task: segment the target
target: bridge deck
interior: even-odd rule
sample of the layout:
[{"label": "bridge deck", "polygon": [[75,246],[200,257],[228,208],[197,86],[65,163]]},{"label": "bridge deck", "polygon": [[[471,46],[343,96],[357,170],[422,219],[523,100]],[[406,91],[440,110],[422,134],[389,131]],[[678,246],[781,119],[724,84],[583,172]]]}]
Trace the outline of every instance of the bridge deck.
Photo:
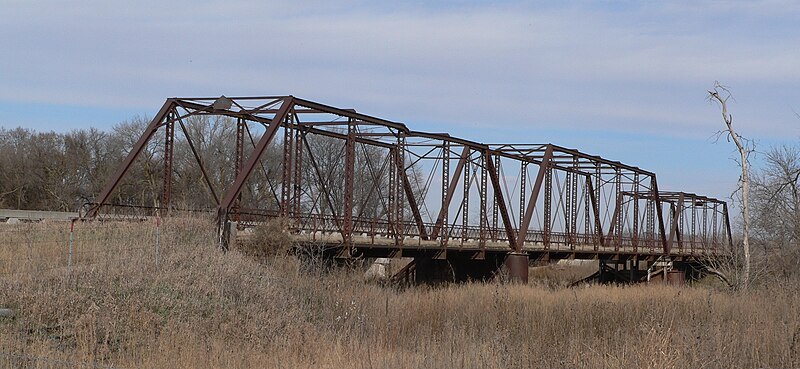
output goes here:
[{"label": "bridge deck", "polygon": [[[480,254],[485,253],[505,253],[513,251],[507,241],[499,240],[495,241],[487,240],[483,243],[474,239],[463,240],[459,239],[451,239],[443,246],[440,239],[434,240],[424,240],[417,236],[406,236],[402,241],[383,235],[369,235],[363,233],[353,235],[352,240],[353,247],[372,256],[385,257],[411,255],[422,253],[453,252],[463,252]],[[655,258],[664,255],[663,249],[655,247],[624,245],[616,246],[604,246],[587,243],[565,244],[554,244],[546,245],[541,242],[525,242],[520,250],[534,258],[547,257],[557,259],[567,258],[571,259],[626,258],[636,256],[642,258]],[[316,231],[309,233],[303,232],[292,234],[292,240],[301,245],[343,245],[344,241],[341,233]],[[700,258],[710,258],[718,255],[714,250],[703,248],[676,248],[671,250],[670,256],[675,259]]]}]

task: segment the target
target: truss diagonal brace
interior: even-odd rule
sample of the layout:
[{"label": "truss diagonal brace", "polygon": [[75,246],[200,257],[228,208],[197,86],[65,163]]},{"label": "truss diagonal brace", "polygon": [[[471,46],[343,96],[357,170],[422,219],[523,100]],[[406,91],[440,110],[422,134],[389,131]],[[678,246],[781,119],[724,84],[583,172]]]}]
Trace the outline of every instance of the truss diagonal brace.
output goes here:
[{"label": "truss diagonal brace", "polygon": [[509,242],[511,248],[516,251],[520,251],[521,248],[516,239],[516,233],[511,222],[503,194],[501,188],[498,171],[491,157],[491,153],[488,149],[484,154],[486,157],[486,163],[489,170],[489,174],[494,192],[497,208],[501,215]]},{"label": "truss diagonal brace", "polygon": [[[552,145],[548,145],[546,149],[542,160],[539,165],[539,170],[522,220],[517,238],[519,243],[518,247],[521,248],[524,244],[532,217],[534,213],[535,207],[546,172],[552,161],[553,157],[553,149]],[[524,197],[524,192],[520,195]],[[550,201],[550,199],[545,199],[545,201]]]},{"label": "truss diagonal brace", "polygon": [[148,125],[144,132],[127,156],[115,174],[106,184],[96,201],[95,207],[88,212],[87,217],[95,217],[99,211],[119,184],[121,180],[125,175],[150,139],[160,126],[164,119],[174,107],[174,99],[168,99],[153,119]]},{"label": "truss diagonal brace", "polygon": [[672,218],[672,224],[669,235],[668,246],[667,253],[670,253],[673,247],[673,243],[681,238],[680,232],[681,232],[680,228],[683,224],[680,224],[681,220],[681,215],[684,210],[684,194],[680,192],[677,203],[675,206],[675,211],[671,214]]},{"label": "truss diagonal brace", "polygon": [[[339,221],[339,217],[337,209],[333,204],[332,197],[328,189],[328,188],[313,154],[313,150],[307,140],[304,132],[302,136],[303,143],[305,144],[307,150],[310,163],[317,177],[318,182],[320,185],[322,194],[324,195],[330,211],[333,216],[335,220],[336,225],[340,232],[342,229]],[[322,211],[321,205],[319,210]]]},{"label": "truss diagonal brace", "polygon": [[667,255],[669,255],[671,251],[671,246],[667,239],[664,222],[663,216],[663,212],[661,207],[662,203],[659,193],[657,181],[655,175],[652,175],[651,180],[651,186],[654,196],[655,205],[658,224],[659,230],[658,228],[659,235],[661,239],[664,252]]},{"label": "truss diagonal brace", "polygon": [[401,152],[397,157],[396,164],[399,175],[402,180],[405,193],[419,232],[420,238],[426,240],[428,239],[428,235],[413,191],[406,171],[399,155],[405,155]]},{"label": "truss diagonal brace", "polygon": [[435,240],[438,236],[444,224],[444,219],[449,209],[448,209],[455,191],[458,186],[458,182],[461,176],[461,173],[468,158],[470,150],[469,146],[464,146],[462,153],[456,167],[455,171],[452,176],[453,180],[449,185],[449,187],[445,196],[445,200],[437,218],[437,220],[430,238]]},{"label": "truss diagonal brace", "polygon": [[[598,239],[599,246],[604,247],[605,245],[605,238],[603,232],[602,225],[600,217],[600,210],[598,200],[596,196],[595,189],[590,176],[587,176],[586,185],[588,189],[588,194],[590,201],[594,218],[594,222],[596,235]],[[585,231],[588,232],[588,229]]]},{"label": "truss diagonal brace", "polygon": [[286,116],[293,105],[293,97],[286,97],[280,108],[274,117],[270,125],[262,136],[240,172],[226,193],[218,209],[218,216],[222,216],[229,211],[234,201],[240,193],[245,182],[249,177],[263,154],[266,148],[272,141]]},{"label": "truss diagonal brace", "polygon": [[186,127],[181,119],[179,119],[178,122],[190,148],[200,168],[202,176],[212,195],[217,206],[220,204],[218,196],[212,184],[208,175],[201,157],[200,156],[195,147]]}]

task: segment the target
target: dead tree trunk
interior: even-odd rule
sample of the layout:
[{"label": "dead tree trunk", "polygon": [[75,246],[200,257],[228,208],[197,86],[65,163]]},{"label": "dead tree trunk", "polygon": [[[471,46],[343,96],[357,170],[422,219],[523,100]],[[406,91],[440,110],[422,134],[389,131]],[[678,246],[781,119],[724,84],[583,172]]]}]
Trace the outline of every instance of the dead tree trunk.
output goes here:
[{"label": "dead tree trunk", "polygon": [[742,199],[743,233],[743,242],[744,264],[742,278],[740,282],[740,288],[747,288],[749,283],[751,262],[750,257],[749,232],[750,226],[749,203],[749,189],[750,185],[749,170],[749,155],[752,151],[744,143],[745,140],[735,131],[732,125],[732,115],[728,113],[727,106],[727,102],[731,96],[730,91],[718,82],[715,82],[713,89],[708,91],[708,99],[719,103],[721,107],[721,112],[726,125],[726,129],[720,132],[727,133],[728,139],[734,142],[740,155],[740,165],[742,172],[739,181],[739,187],[741,191]]}]

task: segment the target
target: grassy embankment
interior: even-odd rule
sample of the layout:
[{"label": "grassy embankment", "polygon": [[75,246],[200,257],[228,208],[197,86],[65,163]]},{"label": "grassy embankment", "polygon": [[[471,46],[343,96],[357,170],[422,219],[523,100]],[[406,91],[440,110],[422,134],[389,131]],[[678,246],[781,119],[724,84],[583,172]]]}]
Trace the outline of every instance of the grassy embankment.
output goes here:
[{"label": "grassy embankment", "polygon": [[301,274],[294,259],[285,256],[258,261],[235,250],[223,255],[215,249],[207,221],[175,218],[160,228],[160,260],[156,266],[153,224],[77,225],[73,271],[66,269],[67,227],[62,224],[1,226],[0,234],[0,305],[16,310],[16,318],[0,320],[0,351],[74,361],[98,362],[124,368],[187,368],[210,367],[241,368],[404,368],[503,368],[514,367],[661,368],[800,367],[800,296],[796,290],[754,290],[736,293],[705,287],[672,288],[658,285],[625,287],[603,286],[568,288],[538,283],[526,286],[483,283],[400,289],[364,282],[359,273],[344,271],[322,275]]}]

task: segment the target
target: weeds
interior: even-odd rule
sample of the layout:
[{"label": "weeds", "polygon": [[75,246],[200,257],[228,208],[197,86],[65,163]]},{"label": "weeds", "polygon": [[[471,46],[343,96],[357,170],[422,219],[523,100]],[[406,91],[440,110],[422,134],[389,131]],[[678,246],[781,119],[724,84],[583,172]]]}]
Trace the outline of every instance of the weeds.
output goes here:
[{"label": "weeds", "polygon": [[[91,362],[123,368],[299,368],[478,368],[539,367],[602,368],[791,367],[797,365],[800,300],[796,287],[730,292],[707,287],[675,288],[660,285],[567,287],[553,281],[555,271],[542,269],[546,282],[527,286],[492,283],[476,283],[425,288],[393,289],[366,282],[357,270],[307,274],[293,256],[255,257],[236,248],[224,254],[216,249],[210,220],[174,219],[162,225],[162,257],[158,266],[148,257],[139,257],[137,262],[105,262],[98,252],[91,267],[78,263],[71,273],[59,268],[30,274],[24,265],[5,265],[20,274],[0,277],[0,305],[14,307],[17,317],[0,321],[0,345],[4,352],[78,362]],[[125,250],[149,247],[152,224],[131,224],[111,230],[102,224],[85,224],[83,231],[99,235],[93,249]],[[61,233],[48,235],[47,226],[39,226],[35,240],[61,239]],[[62,250],[64,245],[39,244],[44,255]],[[36,255],[36,248],[22,243],[26,256]],[[14,250],[2,253],[2,258],[16,257]]]}]

